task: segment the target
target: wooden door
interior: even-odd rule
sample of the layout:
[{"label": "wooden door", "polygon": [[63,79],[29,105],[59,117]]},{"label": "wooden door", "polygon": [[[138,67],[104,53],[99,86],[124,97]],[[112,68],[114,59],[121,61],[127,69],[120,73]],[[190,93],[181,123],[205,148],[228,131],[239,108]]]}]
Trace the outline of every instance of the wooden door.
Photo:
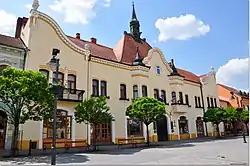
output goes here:
[{"label": "wooden door", "polygon": [[6,130],[7,126],[7,115],[2,111],[0,111],[0,149],[4,149],[5,145]]},{"label": "wooden door", "polygon": [[[112,142],[112,132],[111,134],[112,130],[111,123],[107,123],[109,124],[101,124],[97,125],[95,129],[96,135],[96,141],[97,143],[108,142]],[[91,135],[92,137],[92,144],[93,142],[93,135],[94,133],[93,130]]]}]

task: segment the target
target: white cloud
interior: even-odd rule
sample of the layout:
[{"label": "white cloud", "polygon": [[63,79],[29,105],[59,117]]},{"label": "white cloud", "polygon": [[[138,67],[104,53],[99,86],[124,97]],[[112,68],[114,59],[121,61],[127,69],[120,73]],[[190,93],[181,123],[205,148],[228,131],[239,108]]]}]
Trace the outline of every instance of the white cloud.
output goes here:
[{"label": "white cloud", "polygon": [[204,35],[210,31],[210,27],[202,21],[197,19],[194,15],[190,14],[186,14],[188,15],[182,15],[179,17],[174,17],[160,18],[155,22],[155,26],[159,31],[160,32],[158,38],[159,41],[163,42],[169,40],[187,40],[193,37],[198,37]]},{"label": "white cloud", "polygon": [[248,90],[248,83],[249,69],[248,64],[249,66],[249,58],[242,59],[236,58],[237,59],[232,59],[228,61],[225,65],[219,67],[219,68],[216,75],[217,81],[218,83],[225,84],[230,86],[235,87],[238,89],[243,89]]},{"label": "white cloud", "polygon": [[15,29],[16,21],[17,21],[17,17],[13,14],[9,13],[4,10],[0,10],[0,18],[4,18],[5,19],[1,19],[0,24],[0,33],[6,35],[12,35],[14,33]]},{"label": "white cloud", "polygon": [[32,8],[32,4],[26,4],[25,7],[30,11]]},{"label": "white cloud", "polygon": [[54,0],[53,4],[49,5],[50,9],[54,11],[58,12],[64,15],[64,21],[70,23],[76,24],[80,23],[82,24],[86,24],[90,21],[89,20],[96,16],[96,13],[94,9],[99,5],[101,4],[102,7],[109,7],[110,5],[110,1],[112,0]]}]

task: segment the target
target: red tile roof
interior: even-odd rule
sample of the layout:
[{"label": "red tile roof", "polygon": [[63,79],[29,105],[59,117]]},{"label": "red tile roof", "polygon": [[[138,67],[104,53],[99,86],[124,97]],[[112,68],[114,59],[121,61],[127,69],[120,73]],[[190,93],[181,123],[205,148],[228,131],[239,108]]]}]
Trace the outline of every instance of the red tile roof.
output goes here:
[{"label": "red tile roof", "polygon": [[[152,48],[146,41],[141,40],[141,42],[140,43],[135,41],[131,35],[127,34],[125,34],[117,43],[114,48],[107,47],[93,42],[84,40],[69,36],[68,37],[71,41],[77,45],[82,48],[84,48],[87,43],[90,46],[92,55],[96,57],[119,62],[131,65],[133,62],[136,56],[137,46],[139,50],[139,52],[140,58],[144,58],[148,55],[148,51]],[[188,71],[181,69],[177,69],[180,75],[184,76],[185,79],[191,81],[199,83],[200,81],[200,77]]]},{"label": "red tile roof", "polygon": [[7,36],[0,34],[0,45],[4,45],[7,46],[21,49],[25,49],[25,47],[21,40],[19,38],[15,38],[10,36]]},{"label": "red tile roof", "polygon": [[230,92],[237,93],[239,91],[236,89],[222,84],[216,84],[220,86],[221,86],[226,89],[230,91]]},{"label": "red tile roof", "polygon": [[186,80],[193,81],[199,83],[200,83],[200,80],[199,76],[195,75],[195,74],[185,70],[177,68],[178,73],[186,78],[184,79]]}]

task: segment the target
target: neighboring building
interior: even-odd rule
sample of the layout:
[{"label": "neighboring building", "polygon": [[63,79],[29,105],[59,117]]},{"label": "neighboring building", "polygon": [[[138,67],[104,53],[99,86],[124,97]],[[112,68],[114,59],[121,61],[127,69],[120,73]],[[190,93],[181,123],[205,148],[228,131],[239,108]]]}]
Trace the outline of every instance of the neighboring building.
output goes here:
[{"label": "neighboring building", "polygon": [[228,107],[241,108],[248,110],[249,110],[249,92],[244,92],[228,86],[220,84],[217,84],[218,93],[220,102],[220,106],[224,108]]},{"label": "neighboring building", "polygon": [[[67,139],[76,140],[91,140],[91,135],[92,131],[91,127],[84,124],[76,124],[74,117],[74,107],[84,99],[88,99],[91,95],[98,96],[100,95],[108,97],[107,101],[115,121],[108,124],[100,124],[96,131],[98,134],[98,142],[110,142],[117,143],[118,139],[134,137],[141,137],[146,138],[146,132],[145,125],[134,121],[125,116],[126,109],[131,103],[132,98],[147,96],[154,97],[166,103],[166,117],[156,123],[149,126],[151,141],[160,141],[195,138],[203,136],[208,132],[209,135],[213,135],[214,129],[210,122],[206,124],[202,122],[203,112],[209,107],[219,107],[219,100],[216,85],[215,72],[212,70],[207,74],[200,77],[188,71],[181,69],[175,67],[173,60],[169,63],[165,59],[162,52],[157,48],[152,48],[146,40],[141,38],[140,25],[135,13],[134,6],[130,26],[130,33],[125,32],[113,49],[100,44],[95,37],[88,41],[81,39],[79,32],[75,37],[67,36],[53,19],[49,16],[39,11],[32,9],[29,19],[19,17],[17,25],[17,38],[19,34],[30,50],[27,57],[26,68],[31,70],[40,71],[46,75],[51,83],[54,77],[53,73],[47,65],[51,58],[51,52],[53,48],[60,49],[60,67],[59,80],[65,83],[69,89],[61,96],[59,96],[58,109],[63,117],[67,117],[69,123],[57,130],[58,139],[63,140]],[[28,121],[23,127],[22,147],[27,149],[27,144],[30,139],[37,143],[37,147],[41,149],[43,146],[43,142],[51,141],[52,133],[50,122],[45,120],[41,122]]]},{"label": "neighboring building", "polygon": [[[23,70],[25,66],[25,60],[27,51],[28,51],[21,39],[3,35],[0,34],[0,76],[2,72],[2,71],[9,66],[19,69]],[[0,150],[4,148],[8,148],[11,141],[11,127],[8,127],[8,130],[7,127],[7,116],[5,112],[3,112],[0,108]]]},{"label": "neighboring building", "polygon": [[[244,92],[228,86],[220,84],[217,84],[218,93],[220,102],[220,106],[224,108],[231,107],[238,108],[242,108],[249,111],[249,94],[248,92]],[[241,130],[242,128],[242,123],[239,121],[234,124],[225,124],[225,130],[226,134],[231,134],[233,131],[236,135],[237,130]]]}]

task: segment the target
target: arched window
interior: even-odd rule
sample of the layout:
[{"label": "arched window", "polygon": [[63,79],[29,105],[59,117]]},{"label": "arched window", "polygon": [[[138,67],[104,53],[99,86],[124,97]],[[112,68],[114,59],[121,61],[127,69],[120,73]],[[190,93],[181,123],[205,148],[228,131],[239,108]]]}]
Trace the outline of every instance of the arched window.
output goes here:
[{"label": "arched window", "polygon": [[50,71],[43,69],[38,70],[48,79],[49,77],[49,72]]},{"label": "arched window", "polygon": [[107,82],[105,81],[101,81],[101,96],[106,96],[107,98]]},{"label": "arched window", "polygon": [[185,116],[181,116],[179,120],[178,119],[179,125],[179,130],[180,134],[188,134],[189,133],[188,126],[188,121],[186,117]]},{"label": "arched window", "polygon": [[[69,116],[67,111],[61,110],[57,110],[57,124],[56,135],[57,139],[71,139],[72,121],[72,116]],[[52,138],[53,132],[53,121],[48,120],[44,120],[43,127],[43,138]]]},{"label": "arched window", "polygon": [[95,97],[99,96],[99,80],[95,79],[94,79],[92,81],[92,96],[96,96]]},{"label": "arched window", "polygon": [[8,67],[10,66],[6,65],[0,65],[0,75],[2,75],[3,70],[7,68]]},{"label": "arched window", "polygon": [[162,101],[166,104],[166,94],[165,90],[161,90],[161,97]]},{"label": "arched window", "polygon": [[159,98],[159,90],[158,89],[154,89],[154,98],[158,100]]},{"label": "arched window", "polygon": [[147,97],[148,96],[147,91],[147,86],[143,85],[142,86],[142,97]]},{"label": "arched window", "polygon": [[139,86],[135,85],[133,87],[133,98],[138,98],[139,96],[138,91],[138,87]]},{"label": "arched window", "polygon": [[[60,72],[58,74],[58,82],[64,83],[64,74]],[[53,72],[53,83],[57,82],[56,81],[56,74],[57,73]]]},{"label": "arched window", "polygon": [[176,94],[177,93],[173,91],[171,94],[172,98],[172,103],[177,103]]},{"label": "arched window", "polygon": [[72,74],[69,74],[68,77],[68,88],[74,90],[76,89],[76,76]]}]

